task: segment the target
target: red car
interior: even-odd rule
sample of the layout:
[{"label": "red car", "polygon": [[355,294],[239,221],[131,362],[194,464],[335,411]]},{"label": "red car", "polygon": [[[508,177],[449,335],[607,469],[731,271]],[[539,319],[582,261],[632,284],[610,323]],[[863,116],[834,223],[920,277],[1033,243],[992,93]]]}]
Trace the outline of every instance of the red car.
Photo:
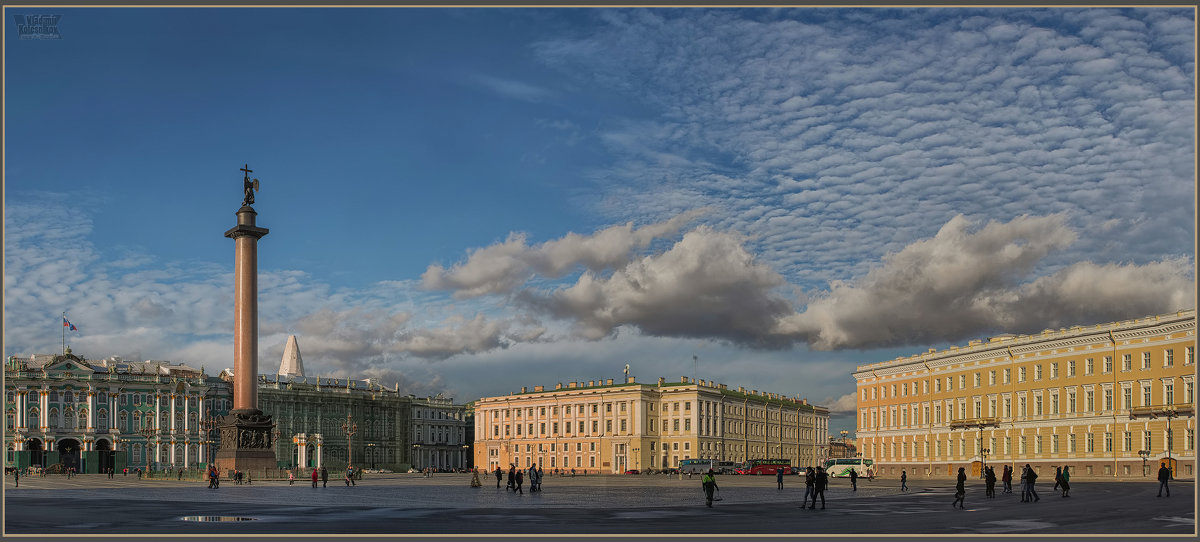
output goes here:
[{"label": "red car", "polygon": [[636,469],[625,470],[624,474],[632,474],[637,475],[635,474],[640,474],[640,471]]}]

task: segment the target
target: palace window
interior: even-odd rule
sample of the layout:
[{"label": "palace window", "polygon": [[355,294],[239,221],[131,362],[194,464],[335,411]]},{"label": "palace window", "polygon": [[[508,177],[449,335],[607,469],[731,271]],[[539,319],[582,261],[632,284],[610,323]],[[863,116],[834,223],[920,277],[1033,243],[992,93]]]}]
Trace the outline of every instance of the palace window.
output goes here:
[{"label": "palace window", "polygon": [[1050,379],[1054,379],[1058,378],[1058,362],[1053,362],[1050,366]]},{"label": "palace window", "polygon": [[1034,366],[1034,380],[1038,381],[1042,380],[1042,365],[1039,364]]},{"label": "palace window", "polygon": [[1076,376],[1076,364],[1075,360],[1069,360],[1067,367],[1067,377],[1072,377]]},{"label": "palace window", "polygon": [[1126,371],[1126,372],[1131,370],[1131,354],[1123,354],[1122,359],[1122,371]]},{"label": "palace window", "polygon": [[966,376],[964,373],[963,375],[959,375],[959,389],[965,389],[966,387]]},{"label": "palace window", "polygon": [[1122,451],[1127,452],[1132,451],[1132,433],[1129,431],[1125,431],[1123,434],[1123,447]]},{"label": "palace window", "polygon": [[1165,382],[1164,385],[1164,404],[1169,405],[1174,404],[1174,386],[1172,382]]},{"label": "palace window", "polygon": [[1085,390],[1085,412],[1092,412],[1095,410],[1094,405],[1094,390]]},{"label": "palace window", "polygon": [[1113,390],[1107,387],[1104,391],[1104,410],[1108,411],[1113,410]]},{"label": "palace window", "polygon": [[1067,413],[1075,413],[1077,404],[1076,401],[1076,392],[1073,390],[1069,390],[1067,397]]},{"label": "palace window", "polygon": [[1085,358],[1085,375],[1092,375],[1094,372],[1094,358]]},{"label": "palace window", "polygon": [[1106,356],[1103,358],[1104,364],[1104,374],[1113,373],[1113,360],[1112,356]]},{"label": "palace window", "polygon": [[1086,446],[1086,452],[1090,453],[1094,452],[1094,437],[1093,433],[1087,433],[1085,442]]},{"label": "palace window", "polygon": [[1142,369],[1151,369],[1151,352],[1142,352]]},{"label": "palace window", "polygon": [[1043,399],[1041,395],[1036,395],[1034,399],[1035,399],[1035,415],[1041,416],[1043,413]]},{"label": "palace window", "polygon": [[1194,363],[1194,354],[1195,346],[1187,346],[1185,349],[1185,365],[1190,365]]},{"label": "palace window", "polygon": [[1051,407],[1051,413],[1056,415],[1060,413],[1059,397],[1057,389],[1050,393]]},{"label": "palace window", "polygon": [[1027,416],[1027,400],[1025,396],[1018,396],[1018,416]]},{"label": "palace window", "polygon": [[978,388],[981,384],[981,373],[977,372],[974,375],[974,387]]},{"label": "palace window", "polygon": [[1150,384],[1144,384],[1142,390],[1143,392],[1142,397],[1142,406],[1151,406],[1151,388]]},{"label": "palace window", "polygon": [[1173,357],[1174,350],[1169,348],[1164,351],[1164,367],[1173,367]]},{"label": "palace window", "polygon": [[1010,382],[1011,374],[1011,369],[1007,368],[1005,368],[1003,374],[1003,383],[1007,384],[1008,383]]},{"label": "palace window", "polygon": [[1144,431],[1143,440],[1143,450],[1153,450],[1152,445],[1152,435],[1151,431]]},{"label": "palace window", "polygon": [[1018,382],[1024,382],[1026,379],[1026,368],[1024,367],[1019,367],[1018,370]]},{"label": "palace window", "polygon": [[1122,406],[1123,409],[1128,409],[1133,406],[1132,399],[1132,387],[1128,384],[1123,384],[1122,391],[1122,395],[1123,399]]},{"label": "palace window", "polygon": [[1042,454],[1042,436],[1038,435],[1034,437],[1034,446],[1036,454]]},{"label": "palace window", "polygon": [[1113,434],[1110,432],[1105,432],[1104,437],[1104,452],[1113,452]]},{"label": "palace window", "polygon": [[1059,453],[1059,435],[1055,434],[1050,436],[1051,448],[1051,453],[1055,454]]}]

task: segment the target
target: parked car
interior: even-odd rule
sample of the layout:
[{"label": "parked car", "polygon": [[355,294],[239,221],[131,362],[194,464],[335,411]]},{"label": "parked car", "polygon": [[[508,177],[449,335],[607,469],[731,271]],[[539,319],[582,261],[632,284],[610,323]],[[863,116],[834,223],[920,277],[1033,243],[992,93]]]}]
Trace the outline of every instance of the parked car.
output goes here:
[{"label": "parked car", "polygon": [[624,474],[632,474],[637,475],[635,474],[640,474],[640,470],[636,469],[625,470]]}]

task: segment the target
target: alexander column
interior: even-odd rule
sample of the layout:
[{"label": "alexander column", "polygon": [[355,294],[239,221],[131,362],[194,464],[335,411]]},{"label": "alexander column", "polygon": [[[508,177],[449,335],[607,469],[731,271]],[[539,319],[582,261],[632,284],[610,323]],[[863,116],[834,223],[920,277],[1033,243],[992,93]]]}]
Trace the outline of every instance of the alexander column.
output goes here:
[{"label": "alexander column", "polygon": [[233,409],[220,423],[220,447],[215,458],[218,469],[225,471],[235,469],[251,473],[277,468],[272,419],[257,408],[257,385],[258,373],[257,360],[258,342],[257,297],[257,242],[270,231],[255,225],[256,212],[251,206],[254,202],[254,193],[259,187],[259,179],[249,179],[250,170],[247,165],[240,169],[244,172],[244,199],[242,207],[237,211],[237,226],[225,232],[224,236],[235,240],[235,297]]}]

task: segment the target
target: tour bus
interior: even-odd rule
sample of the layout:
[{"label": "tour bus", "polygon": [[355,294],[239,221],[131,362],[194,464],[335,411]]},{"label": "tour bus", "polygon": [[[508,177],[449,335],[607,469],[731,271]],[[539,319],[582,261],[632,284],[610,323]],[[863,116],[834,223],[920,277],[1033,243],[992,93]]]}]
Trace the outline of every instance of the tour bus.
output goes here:
[{"label": "tour bus", "polygon": [[697,473],[707,473],[710,469],[719,474],[733,474],[739,466],[737,463],[730,461],[720,461],[713,459],[685,459],[680,461],[679,471],[686,474]]},{"label": "tour bus", "polygon": [[829,477],[850,477],[849,471],[853,468],[859,476],[865,477],[868,476],[868,469],[873,469],[873,460],[861,458],[836,458],[827,460],[823,463],[823,467]]},{"label": "tour bus", "polygon": [[736,471],[737,474],[765,474],[772,475],[776,474],[777,470],[783,469],[785,474],[789,474],[791,471],[789,459],[754,459],[744,462]]},{"label": "tour bus", "polygon": [[701,473],[706,473],[711,470],[717,471],[717,461],[713,459],[707,459],[693,458],[680,460],[679,471],[685,474]]}]

